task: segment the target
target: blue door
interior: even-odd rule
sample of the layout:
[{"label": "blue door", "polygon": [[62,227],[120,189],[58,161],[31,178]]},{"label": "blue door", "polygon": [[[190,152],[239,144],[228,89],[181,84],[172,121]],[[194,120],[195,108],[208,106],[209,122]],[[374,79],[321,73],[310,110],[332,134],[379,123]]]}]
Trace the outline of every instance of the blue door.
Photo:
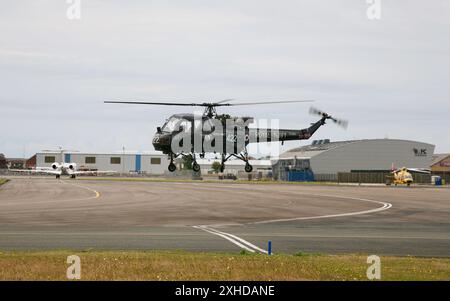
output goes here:
[{"label": "blue door", "polygon": [[288,181],[309,182],[312,181],[314,181],[314,176],[312,172],[308,171],[289,171],[288,174]]},{"label": "blue door", "polygon": [[140,172],[141,170],[141,155],[139,154],[135,156],[135,170],[136,172]]}]

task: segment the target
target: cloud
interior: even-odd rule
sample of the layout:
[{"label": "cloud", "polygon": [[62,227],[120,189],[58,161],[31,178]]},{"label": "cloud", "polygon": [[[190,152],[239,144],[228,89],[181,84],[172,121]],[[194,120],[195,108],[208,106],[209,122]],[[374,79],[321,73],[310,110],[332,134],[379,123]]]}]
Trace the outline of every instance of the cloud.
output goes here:
[{"label": "cloud", "polygon": [[[0,82],[2,86],[0,97],[1,114],[0,127],[8,129],[0,141],[0,150],[11,156],[21,155],[25,144],[29,156],[42,148],[61,145],[85,151],[104,151],[120,149],[124,144],[131,149],[152,150],[151,136],[157,126],[173,113],[184,112],[185,108],[107,106],[102,103],[107,99],[178,101],[200,101],[233,98],[240,100],[268,100],[317,99],[316,106],[350,120],[348,132],[330,125],[316,133],[318,138],[344,139],[363,138],[404,138],[434,143],[441,152],[450,151],[450,140],[441,138],[448,134],[450,63],[450,8],[447,1],[382,1],[382,18],[378,22],[366,19],[367,1],[285,1],[276,5],[271,1],[134,1],[130,2],[82,0],[82,20],[73,22],[66,18],[66,1],[5,1],[0,12]],[[307,104],[230,108],[227,112],[238,115],[251,115],[258,118],[279,118],[281,127],[305,127],[316,118],[307,114]]]}]

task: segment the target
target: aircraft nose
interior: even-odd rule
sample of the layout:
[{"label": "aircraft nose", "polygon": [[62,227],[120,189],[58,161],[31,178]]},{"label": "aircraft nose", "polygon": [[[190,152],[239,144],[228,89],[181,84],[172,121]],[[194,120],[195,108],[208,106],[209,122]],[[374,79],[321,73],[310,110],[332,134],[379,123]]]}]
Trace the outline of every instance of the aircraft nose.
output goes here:
[{"label": "aircraft nose", "polygon": [[160,133],[159,135],[158,133],[154,135],[152,140],[153,144],[159,144],[160,140]]},{"label": "aircraft nose", "polygon": [[153,144],[156,145],[166,145],[170,144],[169,137],[167,135],[163,135],[158,133],[154,135],[153,140]]},{"label": "aircraft nose", "polygon": [[170,145],[171,147],[170,139],[170,135],[164,135],[157,133],[153,138],[152,144],[153,144],[155,150],[160,151],[166,152],[170,151]]}]

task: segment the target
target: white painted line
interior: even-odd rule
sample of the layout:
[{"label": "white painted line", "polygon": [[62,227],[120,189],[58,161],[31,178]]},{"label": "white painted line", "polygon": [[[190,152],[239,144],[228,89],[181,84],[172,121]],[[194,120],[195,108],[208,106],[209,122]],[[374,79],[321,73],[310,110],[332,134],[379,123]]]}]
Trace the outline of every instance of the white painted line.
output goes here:
[{"label": "white painted line", "polygon": [[[282,219],[277,219],[245,223],[248,224],[263,224],[270,223],[291,221],[302,220],[307,220],[329,218],[360,215],[377,212],[386,210],[392,207],[392,204],[390,203],[367,199],[351,197],[337,196],[333,195],[313,194],[308,194],[314,196],[331,197],[335,198],[356,200],[361,201],[375,203],[383,205],[384,206],[373,209],[361,211],[338,214],[323,215],[319,216],[306,217],[302,217]],[[267,254],[268,252],[235,235],[217,230],[211,227],[220,225],[199,225],[200,226],[193,226],[193,227],[224,238],[244,249],[245,249],[253,253],[257,251]]]},{"label": "white painted line", "polygon": [[269,253],[265,250],[260,248],[253,244],[235,235],[217,230],[206,226],[203,227],[205,227],[209,230],[210,230],[219,234],[222,234],[230,237],[240,242],[257,251],[264,253]]},{"label": "white painted line", "polygon": [[213,231],[208,228],[205,227],[207,226],[192,226],[195,228],[200,229],[204,231],[212,234],[217,235],[235,244],[241,248],[253,253],[256,251],[252,249],[251,249],[235,240],[231,238],[226,235]]},{"label": "white painted line", "polygon": [[367,202],[378,203],[384,206],[373,209],[361,211],[353,212],[338,214],[323,215],[319,216],[305,217],[290,218],[282,219],[277,219],[261,221],[246,223],[249,224],[262,224],[279,222],[283,222],[301,220],[310,220],[315,219],[332,218],[337,217],[352,216],[365,214],[377,212],[386,210],[392,207],[391,203],[384,202],[367,199],[350,197],[335,196],[329,195],[311,194],[315,196],[335,197],[333,198],[349,199],[362,201]]},{"label": "white painted line", "polygon": [[[71,203],[93,199],[99,198],[101,193],[91,188],[76,184],[70,183],[61,180],[57,183],[65,184],[66,185],[70,185],[90,191],[94,193],[95,195],[83,198],[63,199],[58,199],[41,201],[23,202],[16,199],[14,202],[0,203],[0,207],[15,206],[25,206],[33,204],[39,205],[55,203],[59,204],[62,203]],[[13,210],[14,213],[27,212],[34,211],[32,210],[23,209]],[[63,211],[67,209],[59,209],[52,208],[51,211]],[[43,184],[50,184],[55,185],[55,182],[46,182]],[[43,183],[38,183],[41,184]]]},{"label": "white painted line", "polygon": [[234,240],[238,241],[243,244],[252,249],[255,251],[257,251],[268,254],[267,253],[267,251],[263,249],[262,249],[255,245],[235,235],[217,230],[218,229],[214,229],[205,225],[201,225],[203,226],[197,226],[197,228],[204,229],[206,229],[210,231],[215,232],[214,234],[222,236],[223,235],[224,235]]}]

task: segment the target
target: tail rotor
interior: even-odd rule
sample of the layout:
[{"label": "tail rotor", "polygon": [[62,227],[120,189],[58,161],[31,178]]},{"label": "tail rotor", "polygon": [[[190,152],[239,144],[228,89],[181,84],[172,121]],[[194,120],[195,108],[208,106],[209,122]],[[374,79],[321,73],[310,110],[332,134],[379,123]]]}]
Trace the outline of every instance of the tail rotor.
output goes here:
[{"label": "tail rotor", "polygon": [[330,119],[331,120],[336,124],[341,127],[345,129],[347,129],[348,125],[348,121],[344,119],[341,119],[335,118],[327,113],[320,110],[314,107],[310,107],[309,113],[313,115],[318,115],[326,119]]}]

